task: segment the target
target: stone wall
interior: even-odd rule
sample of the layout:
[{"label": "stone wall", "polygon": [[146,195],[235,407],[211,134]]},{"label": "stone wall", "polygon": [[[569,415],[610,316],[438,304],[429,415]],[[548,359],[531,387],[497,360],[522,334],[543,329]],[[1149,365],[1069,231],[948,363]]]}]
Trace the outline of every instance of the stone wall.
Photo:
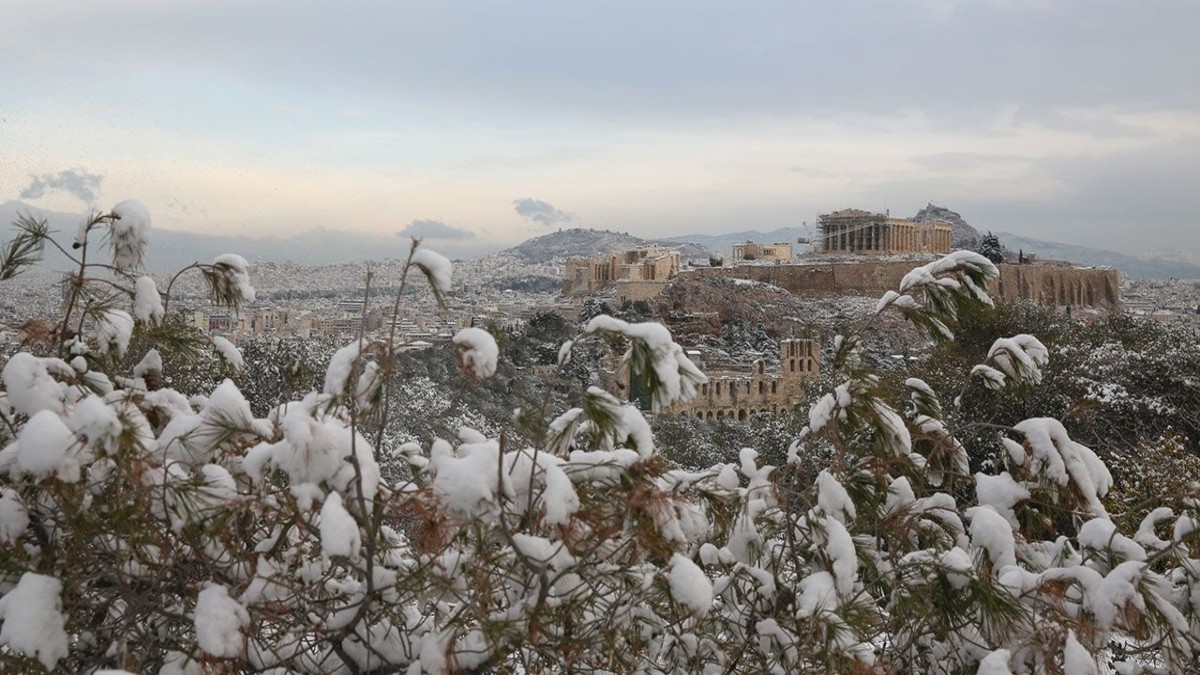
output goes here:
[{"label": "stone wall", "polygon": [[[877,295],[897,288],[906,273],[923,263],[919,261],[902,260],[898,261],[861,261],[764,266],[746,265],[718,268],[694,268],[680,273],[695,279],[718,277],[750,279],[775,285],[797,295],[825,295],[856,292],[868,295]],[[1022,299],[1063,306],[1120,308],[1120,296],[1116,270],[1073,267],[1068,263],[1038,262],[1027,264],[999,264],[1000,278],[989,286],[989,290],[997,299],[1005,302]]]},{"label": "stone wall", "polygon": [[657,281],[647,280],[634,281],[630,280],[617,280],[613,285],[618,304],[648,300],[658,297],[666,286],[668,282],[664,280]]},{"label": "stone wall", "polygon": [[570,259],[566,263],[563,291],[564,295],[589,295],[613,285],[617,280],[664,282],[674,275],[680,268],[678,251],[658,246],[643,247],[589,258]]}]

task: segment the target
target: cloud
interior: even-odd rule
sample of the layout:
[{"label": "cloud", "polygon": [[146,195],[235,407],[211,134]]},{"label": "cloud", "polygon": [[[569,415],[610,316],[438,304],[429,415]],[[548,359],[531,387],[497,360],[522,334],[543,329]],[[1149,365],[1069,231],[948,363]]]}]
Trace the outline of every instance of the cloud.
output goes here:
[{"label": "cloud", "polygon": [[574,219],[574,215],[560,210],[547,202],[531,198],[522,198],[513,201],[516,213],[534,222],[546,227],[550,227],[558,223],[566,222]]},{"label": "cloud", "polygon": [[945,152],[913,156],[910,161],[918,166],[935,171],[968,171],[982,168],[986,168],[1001,164],[1019,163],[1029,161],[1029,159],[1016,154],[1001,153],[967,152]]},{"label": "cloud", "polygon": [[400,230],[397,234],[402,237],[408,237],[449,240],[458,240],[471,239],[477,236],[473,232],[463,229],[452,227],[438,220],[430,219],[415,219],[408,225]]},{"label": "cloud", "polygon": [[24,188],[20,194],[20,199],[39,199],[49,192],[59,191],[66,192],[75,196],[87,204],[92,206],[97,200],[97,191],[100,187],[104,177],[89,172],[85,169],[68,169],[56,173],[47,173],[40,175],[31,175],[31,181],[28,186]]}]

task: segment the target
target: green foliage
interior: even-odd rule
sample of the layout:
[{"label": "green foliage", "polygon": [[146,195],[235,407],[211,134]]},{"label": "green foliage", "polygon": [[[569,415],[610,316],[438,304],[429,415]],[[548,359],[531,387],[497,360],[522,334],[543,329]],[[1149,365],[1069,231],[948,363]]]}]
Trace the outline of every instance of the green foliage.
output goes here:
[{"label": "green foliage", "polygon": [[[967,309],[960,317],[955,340],[938,346],[929,357],[914,368],[912,373],[958,401],[947,413],[959,427],[975,468],[997,457],[998,445],[979,423],[1009,426],[1029,417],[1061,418],[1072,436],[1107,456],[1162,436],[1170,428],[1182,436],[1181,442],[1194,453],[1200,448],[1200,377],[1200,348],[1184,330],[1119,314],[1109,314],[1084,320],[1070,317],[1053,307],[1029,302],[1008,303],[991,310]],[[973,381],[963,382],[961,373],[986,360],[989,348],[997,339],[1018,334],[1037,335],[1051,352],[1039,386],[1020,384],[996,392]]]},{"label": "green foliage", "polygon": [[1188,502],[1200,491],[1200,457],[1186,446],[1185,441],[1175,430],[1167,430],[1163,437],[1138,443],[1112,455],[1108,462],[1115,479],[1114,488],[1106,498],[1106,504],[1122,530],[1135,530],[1155,508],[1166,507],[1177,513],[1195,505]]},{"label": "green foliage", "polygon": [[45,219],[35,219],[26,214],[20,214],[14,224],[19,230],[0,251],[0,281],[11,279],[42,259],[45,241],[49,236],[49,227]]}]

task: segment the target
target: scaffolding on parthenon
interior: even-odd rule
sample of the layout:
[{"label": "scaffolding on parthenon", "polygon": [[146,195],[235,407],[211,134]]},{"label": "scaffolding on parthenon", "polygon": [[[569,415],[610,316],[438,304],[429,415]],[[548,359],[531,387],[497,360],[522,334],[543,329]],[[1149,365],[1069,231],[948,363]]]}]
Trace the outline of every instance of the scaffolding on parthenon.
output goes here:
[{"label": "scaffolding on parthenon", "polygon": [[902,218],[895,218],[885,213],[876,213],[855,209],[846,209],[819,216],[821,251],[870,254],[929,253],[945,253],[950,251],[951,224],[945,221],[918,222]]}]

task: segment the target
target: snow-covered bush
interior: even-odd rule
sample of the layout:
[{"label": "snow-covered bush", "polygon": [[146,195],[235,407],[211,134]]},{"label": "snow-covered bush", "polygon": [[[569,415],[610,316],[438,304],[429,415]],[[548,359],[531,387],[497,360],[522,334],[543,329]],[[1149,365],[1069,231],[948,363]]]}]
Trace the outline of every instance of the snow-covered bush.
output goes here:
[{"label": "snow-covered bush", "polygon": [[[834,390],[813,405],[786,464],[765,465],[752,448],[734,449],[738,460],[695,471],[668,468],[640,408],[596,387],[579,390],[573,407],[544,414],[519,410],[512,419],[539,432],[483,434],[464,426],[452,436],[395,445],[383,431],[393,410],[404,405],[389,376],[403,356],[393,339],[359,339],[335,352],[317,386],[257,416],[233,381],[203,392],[151,387],[136,373],[84,369],[118,363],[94,357],[92,344],[72,338],[62,346],[72,361],[20,352],[3,366],[5,447],[0,452],[0,665],[10,671],[247,672],[838,672],[1097,672],[1118,660],[1126,672],[1182,672],[1194,665],[1200,581],[1195,553],[1196,500],[1152,512],[1134,533],[1117,529],[1101,502],[1112,481],[1103,463],[1053,419],[1032,419],[993,432],[1004,449],[996,473],[970,475],[964,450],[944,416],[938,392],[920,379],[906,382],[911,401],[899,410],[879,397],[879,377],[861,364],[859,332],[834,339]],[[574,345],[606,336],[623,349],[622,365],[655,408],[689,397],[705,379],[662,326],[597,316],[559,355],[567,362]],[[914,271],[876,312],[898,311],[941,339],[950,339],[959,303],[986,301],[982,290],[996,269],[979,255],[959,253]],[[1022,337],[997,348],[994,366],[1028,382],[1043,361],[1034,341]],[[458,339],[463,365],[474,379],[496,369],[495,340],[470,332]],[[215,266],[226,301],[246,300],[246,270],[229,259]],[[409,257],[444,292],[452,271],[435,256]],[[144,375],[171,361],[134,354]],[[834,458],[829,467],[797,466],[823,453]],[[154,321],[136,321],[130,348]]]}]

